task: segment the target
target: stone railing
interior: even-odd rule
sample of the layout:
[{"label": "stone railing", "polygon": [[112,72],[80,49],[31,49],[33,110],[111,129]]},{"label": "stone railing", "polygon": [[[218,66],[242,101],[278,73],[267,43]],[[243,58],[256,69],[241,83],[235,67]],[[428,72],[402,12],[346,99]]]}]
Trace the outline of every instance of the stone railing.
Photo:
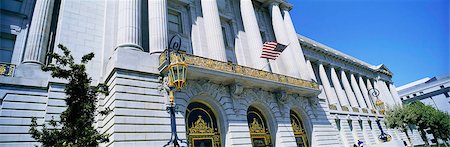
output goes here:
[{"label": "stone railing", "polygon": [[0,63],[0,75],[3,76],[7,76],[11,77],[13,76],[15,71],[16,65],[7,63]]},{"label": "stone railing", "polygon": [[[311,88],[312,89],[319,90],[318,84],[314,82],[283,75],[269,72],[252,68],[234,64],[215,60],[188,54],[180,54],[185,57],[185,62],[189,65],[195,66],[208,69],[238,74],[241,75],[248,76],[260,79],[266,80],[288,84],[299,87]],[[161,65],[166,63],[166,53],[162,53],[160,57],[160,63]],[[177,53],[171,53],[171,58],[177,55]]]}]

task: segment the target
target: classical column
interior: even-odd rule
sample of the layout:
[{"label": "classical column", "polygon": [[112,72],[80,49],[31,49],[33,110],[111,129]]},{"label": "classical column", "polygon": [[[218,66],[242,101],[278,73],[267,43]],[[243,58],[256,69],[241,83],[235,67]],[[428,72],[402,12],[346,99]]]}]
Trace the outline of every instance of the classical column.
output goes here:
[{"label": "classical column", "polygon": [[295,60],[295,64],[294,65],[299,69],[298,71],[301,78],[306,80],[310,80],[311,76],[308,75],[308,71],[307,66],[305,63],[305,58],[295,29],[289,12],[289,7],[283,7],[284,18],[284,22],[286,30],[286,32],[290,42],[290,48],[293,52],[293,56]]},{"label": "classical column", "polygon": [[[389,104],[389,102],[387,98],[387,96],[383,88],[381,83],[383,82],[379,80],[374,80],[374,85],[373,85],[375,89],[377,89],[379,91],[379,95],[378,98],[382,101],[384,102],[385,106]],[[376,99],[374,102],[376,103]]]},{"label": "classical column", "polygon": [[204,24],[208,49],[208,53],[207,57],[213,59],[221,61],[227,61],[224,41],[222,33],[220,17],[219,16],[219,12],[216,0],[201,0],[202,12],[204,20]]},{"label": "classical column", "polygon": [[319,74],[321,82],[324,88],[324,90],[330,104],[336,104],[334,105],[339,106],[339,102],[338,97],[335,96],[335,93],[331,87],[329,80],[327,76],[326,71],[322,63],[319,63]]},{"label": "classical column", "polygon": [[376,103],[377,97],[373,96],[372,92],[373,93],[372,89],[375,87],[372,85],[372,83],[370,79],[367,79],[366,84],[367,82],[367,88],[370,100],[374,108],[376,109]]},{"label": "classical column", "polygon": [[359,87],[355,77],[353,73],[350,74],[351,85],[355,93],[355,95],[358,101],[360,107],[363,108],[367,108],[367,105],[366,105],[364,97],[361,92],[360,87]]},{"label": "classical column", "polygon": [[347,106],[348,108],[349,104],[349,101],[346,96],[342,89],[342,87],[340,83],[339,79],[335,70],[334,67],[331,67],[331,78],[336,92],[338,97],[341,104],[341,106]]},{"label": "classical column", "polygon": [[401,105],[402,103],[401,99],[400,98],[396,89],[395,85],[392,84],[394,83],[389,83],[389,87],[391,94],[396,102],[397,105]]},{"label": "classical column", "polygon": [[[269,6],[270,14],[271,12],[272,24],[274,32],[277,42],[286,45],[288,45],[289,41],[289,39],[286,32],[285,27],[284,21],[279,7],[280,2],[272,2]],[[294,50],[293,50],[292,46],[288,46],[276,61],[278,67],[279,73],[294,77],[300,77],[298,70],[298,69],[295,65],[296,60],[293,57]]]},{"label": "classical column", "polygon": [[352,107],[359,107],[358,101],[357,100],[353,92],[348,79],[344,70],[341,70],[341,78],[344,89],[349,99],[350,103]]},{"label": "classical column", "polygon": [[143,51],[142,44],[141,45],[142,40],[141,29],[141,0],[122,0],[117,2],[119,3],[118,10],[118,22],[117,41],[117,45],[116,49],[123,49],[123,48]]},{"label": "classical column", "polygon": [[41,64],[44,62],[48,46],[49,33],[50,29],[52,15],[54,3],[54,0],[38,0],[35,4],[34,10],[27,40],[27,42],[24,54],[23,63],[30,63]]},{"label": "classical column", "polygon": [[149,0],[148,2],[149,32],[149,48],[150,52],[161,51],[167,49],[168,40],[168,36],[167,31],[168,33],[167,24],[168,26],[167,17],[167,0]]},{"label": "classical column", "polygon": [[262,45],[263,45],[262,39],[255,12],[253,5],[252,0],[240,0],[240,7],[243,24],[249,48],[248,49],[250,54],[246,56],[251,59],[250,60],[249,66],[259,69],[260,69],[264,66],[266,67],[263,70],[269,71],[268,66],[265,66],[267,64],[267,60],[262,58],[260,58]]},{"label": "classical column", "polygon": [[369,109],[373,109],[374,108],[370,99],[370,94],[369,96],[368,90],[366,86],[362,77],[360,76],[358,77],[359,85],[359,86],[361,90],[363,96]]},{"label": "classical column", "polygon": [[380,88],[381,86],[382,90],[386,97],[386,99],[391,106],[395,105],[396,103],[392,95],[391,94],[390,90],[389,90],[385,81],[381,81],[380,79],[379,84],[380,82]]}]

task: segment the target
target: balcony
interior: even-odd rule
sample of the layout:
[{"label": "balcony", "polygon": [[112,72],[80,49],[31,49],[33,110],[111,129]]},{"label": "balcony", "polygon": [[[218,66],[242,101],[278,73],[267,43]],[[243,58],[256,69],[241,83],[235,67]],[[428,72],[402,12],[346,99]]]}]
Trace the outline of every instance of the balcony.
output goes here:
[{"label": "balcony", "polygon": [[[269,72],[252,68],[234,64],[197,56],[188,54],[181,54],[185,57],[185,61],[188,65],[187,78],[189,80],[209,80],[224,85],[238,83],[247,88],[260,88],[269,91],[285,91],[291,93],[296,93],[308,97],[316,97],[320,92],[318,84],[314,82]],[[160,55],[160,70],[163,74],[167,73],[168,60],[166,62],[166,52]],[[177,55],[179,53],[171,53],[171,58]]]}]

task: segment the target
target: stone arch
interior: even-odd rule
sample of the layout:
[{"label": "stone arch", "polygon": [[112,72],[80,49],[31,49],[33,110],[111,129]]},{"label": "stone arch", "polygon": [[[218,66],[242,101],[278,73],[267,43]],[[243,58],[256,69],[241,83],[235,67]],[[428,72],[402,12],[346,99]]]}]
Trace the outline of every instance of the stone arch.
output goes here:
[{"label": "stone arch", "polygon": [[313,124],[312,122],[315,117],[313,110],[313,109],[310,105],[309,100],[308,102],[307,98],[298,96],[291,96],[289,100],[284,104],[284,114],[285,112],[289,118],[290,109],[291,110],[293,110],[295,112],[302,118],[307,135],[307,136],[309,144],[310,146],[313,141],[312,139],[313,128]]},{"label": "stone arch", "polygon": [[206,81],[189,81],[189,84],[182,90],[175,93],[175,102],[177,105],[177,112],[182,114],[183,117],[186,118],[186,110],[188,105],[193,102],[197,102],[205,104],[211,108],[214,111],[218,121],[221,137],[222,146],[226,146],[225,143],[227,137],[228,127],[228,116],[233,115],[233,111],[231,99],[227,92],[226,87]]},{"label": "stone arch", "polygon": [[243,107],[246,112],[248,108],[248,107],[254,105],[256,105],[263,108],[260,109],[266,109],[263,111],[266,111],[267,115],[271,115],[271,118],[275,119],[279,119],[282,118],[280,111],[280,109],[275,99],[275,95],[273,93],[261,90],[257,90],[257,91],[250,89],[246,89],[244,90],[243,101]]}]

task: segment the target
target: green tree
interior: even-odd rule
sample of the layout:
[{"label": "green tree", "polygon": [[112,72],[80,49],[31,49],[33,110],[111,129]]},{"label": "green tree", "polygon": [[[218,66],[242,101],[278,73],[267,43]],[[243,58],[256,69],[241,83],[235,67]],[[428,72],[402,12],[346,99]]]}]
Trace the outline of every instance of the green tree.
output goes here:
[{"label": "green tree", "polygon": [[[108,94],[108,87],[104,84],[100,84],[97,86],[91,86],[92,79],[87,76],[85,64],[89,61],[94,58],[94,54],[90,53],[83,56],[80,64],[75,63],[73,57],[65,46],[59,44],[58,46],[63,52],[62,56],[55,53],[51,53],[47,54],[54,59],[56,63],[42,66],[42,71],[50,71],[52,77],[64,79],[68,81],[65,88],[66,99],[65,100],[67,108],[60,116],[60,121],[55,121],[52,119],[49,124],[54,128],[47,128],[45,123],[40,131],[35,118],[32,119],[32,124],[29,131],[34,139],[46,146],[97,146],[99,143],[108,141],[108,134],[102,134],[93,128],[95,111],[97,110],[95,105],[98,94]],[[110,110],[105,110],[98,113],[105,114]],[[61,129],[53,129],[59,127]]]},{"label": "green tree", "polygon": [[[420,102],[413,102],[415,103],[407,104],[402,107],[398,107],[394,108],[387,112],[385,118],[389,128],[396,128],[400,129],[404,131],[408,128],[408,125],[413,125],[417,126],[421,136],[424,141],[428,146],[425,130],[429,128],[435,139],[441,139],[445,141],[449,140],[450,134],[450,117],[448,114],[438,110],[431,106],[424,104]],[[446,147],[448,145],[445,143]]]}]

